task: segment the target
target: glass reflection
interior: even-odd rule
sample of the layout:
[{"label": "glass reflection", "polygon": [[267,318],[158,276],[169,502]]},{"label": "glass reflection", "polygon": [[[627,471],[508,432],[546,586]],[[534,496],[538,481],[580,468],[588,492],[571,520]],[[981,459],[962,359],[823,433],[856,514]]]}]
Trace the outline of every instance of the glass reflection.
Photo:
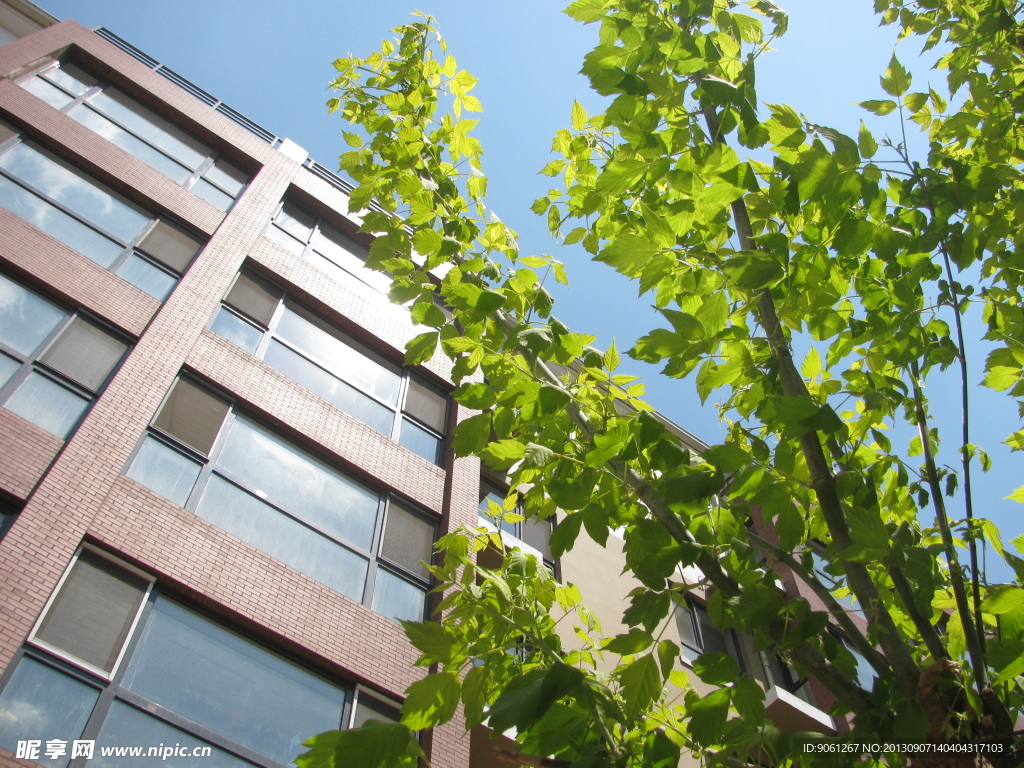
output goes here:
[{"label": "glass reflection", "polygon": [[207,486],[196,512],[198,516],[336,591],[361,602],[367,567],[367,561],[215,474]]},{"label": "glass reflection", "polygon": [[168,601],[157,600],[124,678],[125,687],[176,713],[234,741],[287,765],[303,750],[301,745],[311,736],[340,726],[345,691]]},{"label": "glass reflection", "polygon": [[331,535],[366,549],[371,545],[378,505],[378,495],[359,485],[242,418],[236,418],[231,427],[217,463],[240,479],[247,487],[266,493],[267,497],[301,516],[311,524]]},{"label": "glass reflection", "polygon": [[[36,660],[26,656],[21,660],[0,697],[0,746],[15,754],[18,740],[41,740],[45,749],[45,740],[58,739],[70,742],[80,737],[99,694],[97,690]],[[44,755],[35,761],[42,765],[64,768],[70,760],[69,754],[47,760]]]}]

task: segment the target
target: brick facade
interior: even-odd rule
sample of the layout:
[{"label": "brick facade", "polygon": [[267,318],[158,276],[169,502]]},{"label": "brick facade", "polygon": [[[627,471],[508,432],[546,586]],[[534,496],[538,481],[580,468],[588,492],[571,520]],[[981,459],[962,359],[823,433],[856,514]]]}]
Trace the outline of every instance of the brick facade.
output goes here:
[{"label": "brick facade", "polygon": [[[405,341],[416,333],[400,309],[363,298],[261,235],[288,191],[314,203],[339,226],[346,225],[344,193],[76,22],[61,22],[0,48],[0,78],[16,78],[45,59],[65,55],[107,79],[252,174],[249,185],[227,215],[7,79],[0,79],[0,116],[40,144],[155,215],[169,216],[209,241],[163,304],[11,213],[0,208],[0,271],[70,310],[84,310],[131,336],[134,346],[66,443],[0,407],[0,492],[24,505],[0,544],[0,675],[22,646],[79,545],[87,541],[156,576],[159,588],[341,683],[362,684],[399,701],[406,687],[423,674],[399,626],[227,533],[126,477],[122,472],[177,375],[184,367],[224,392],[261,423],[378,490],[395,493],[437,517],[441,533],[475,520],[479,472],[475,460],[447,460],[437,467],[360,422],[206,329],[233,279],[246,260],[333,323],[346,327],[398,364]],[[432,736],[432,763],[440,768],[466,766],[469,759],[469,736],[457,721]],[[450,385],[447,361],[437,358],[424,367],[429,379]],[[0,766],[31,765],[0,753]]]}]

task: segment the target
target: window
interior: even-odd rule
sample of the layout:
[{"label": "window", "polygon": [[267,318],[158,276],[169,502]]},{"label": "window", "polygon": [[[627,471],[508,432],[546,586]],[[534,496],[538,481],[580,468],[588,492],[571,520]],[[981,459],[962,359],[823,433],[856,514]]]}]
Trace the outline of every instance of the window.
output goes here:
[{"label": "window", "polygon": [[19,506],[0,497],[0,540],[2,540],[7,531],[13,523],[17,515],[20,510]]},{"label": "window", "polygon": [[816,706],[807,677],[800,678],[792,666],[785,661],[778,653],[762,652],[761,657],[766,676],[770,685],[789,692],[810,705]]},{"label": "window", "polygon": [[[298,256],[308,259],[319,268],[351,286],[368,298],[379,299],[381,295],[387,296],[391,286],[391,278],[386,274],[365,267],[367,248],[328,224],[323,219],[308,212],[286,199],[266,232],[267,237]],[[373,290],[360,290],[360,286]]]},{"label": "window", "polygon": [[733,630],[724,630],[717,627],[712,621],[705,607],[687,598],[684,605],[677,605],[676,620],[681,642],[682,656],[692,662],[703,653],[726,653],[738,662],[741,672],[746,669],[736,634]]},{"label": "window", "polygon": [[554,522],[552,518],[541,519],[524,517],[522,509],[517,506],[510,510],[506,509],[507,489],[488,479],[481,476],[479,496],[479,518],[486,525],[494,525],[504,533],[510,535],[538,552],[542,560],[550,570],[555,571],[555,561],[550,548],[550,539]]},{"label": "window", "polygon": [[32,142],[7,141],[0,149],[0,205],[158,300],[164,300],[203,244],[199,239],[165,219],[156,220],[147,212]]},{"label": "window", "polygon": [[228,403],[186,376],[176,381],[129,465],[126,475],[233,535],[312,578],[392,619],[422,620],[430,576],[423,562],[431,562],[437,522],[401,501],[368,488],[235,412]]},{"label": "window", "polygon": [[127,351],[129,342],[110,329],[81,313],[69,313],[0,274],[0,405],[62,439],[66,439],[80,422],[91,404]]},{"label": "window", "polygon": [[22,87],[72,118],[223,211],[229,210],[248,182],[247,174],[204,144],[117,89],[68,62],[56,62],[21,83]]},{"label": "window", "polygon": [[290,300],[281,288],[252,271],[242,270],[210,326],[212,330],[342,410],[431,462],[441,463],[448,415],[448,396],[420,376],[389,361],[369,348]]},{"label": "window", "polygon": [[[62,581],[25,649],[17,656],[0,695],[0,746],[15,752],[18,740],[41,741],[39,764],[67,767],[74,739],[96,740],[94,756],[80,765],[116,768],[125,758],[101,755],[104,747],[174,745],[184,750],[203,749],[201,763],[216,768],[239,768],[252,765],[273,766],[292,763],[311,735],[371,719],[395,718],[396,706],[364,692],[335,684],[157,593],[152,578],[89,549],[83,549]],[[66,753],[45,759],[47,740],[64,740]],[[83,664],[82,654],[93,659]]]}]

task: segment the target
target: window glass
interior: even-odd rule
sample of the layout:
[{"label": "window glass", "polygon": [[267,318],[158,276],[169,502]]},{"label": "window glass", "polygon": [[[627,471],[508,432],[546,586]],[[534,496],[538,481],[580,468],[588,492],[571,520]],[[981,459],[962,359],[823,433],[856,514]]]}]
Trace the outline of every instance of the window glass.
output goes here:
[{"label": "window glass", "polygon": [[366,560],[215,474],[209,482],[196,511],[197,515],[260,550],[340,593],[361,602],[368,565]]},{"label": "window glass", "polygon": [[203,453],[208,453],[212,447],[229,408],[229,404],[217,397],[208,390],[187,378],[179,378],[174,384],[170,393],[153,423],[157,427]]},{"label": "window glass", "polygon": [[74,392],[37,371],[32,371],[24,382],[5,403],[6,408],[59,438],[66,439],[84,413],[90,402],[87,398]]},{"label": "window glass", "polygon": [[0,274],[0,341],[21,354],[29,355],[48,337],[67,314],[50,303]]},{"label": "window glass", "polygon": [[97,232],[39,197],[0,175],[0,205],[34,226],[107,269],[112,265],[124,249],[121,245]]},{"label": "window glass", "polygon": [[350,339],[342,339],[340,333],[304,310],[286,308],[277,327],[277,334],[303,351],[362,390],[392,405],[397,405],[401,383],[401,375],[395,366],[388,365],[376,355]]},{"label": "window glass", "polygon": [[550,562],[554,560],[550,548],[550,539],[552,531],[552,522],[550,518],[545,519],[529,518],[521,522],[522,534],[521,538],[524,542],[540,552],[543,560]]},{"label": "window glass", "polygon": [[233,204],[234,198],[216,187],[204,178],[199,178],[191,188],[192,192],[218,209],[226,212]]},{"label": "window glass", "polygon": [[20,362],[3,353],[0,353],[0,387],[2,387],[8,382],[21,366]]},{"label": "window glass", "polygon": [[[102,747],[132,747],[142,745],[151,746],[164,745],[178,747],[180,751],[189,753],[198,748],[209,748],[209,754],[195,757],[174,756],[162,756],[158,763],[163,768],[247,768],[253,764],[239,758],[120,701],[115,700],[96,739],[97,747],[94,752],[94,757],[86,763],[91,768],[124,768],[124,757],[102,755]],[[149,760],[155,762],[156,757]]]},{"label": "window glass", "polygon": [[66,63],[50,68],[41,75],[76,96],[84,95],[97,84],[96,78],[70,63]]},{"label": "window glass", "polygon": [[137,254],[132,254],[117,271],[117,275],[123,279],[159,301],[165,300],[177,282],[177,277],[160,268]]},{"label": "window glass", "polygon": [[107,118],[94,111],[85,104],[69,112],[70,117],[115,145],[125,150],[143,162],[179,184],[185,184],[193,174],[193,170],[177,162],[152,146],[128,132]]},{"label": "window glass", "polygon": [[183,272],[202,246],[202,241],[180,228],[162,219],[149,231],[139,244],[140,249],[178,273]]},{"label": "window glass", "polygon": [[[58,109],[66,110],[70,117],[182,186],[190,186],[194,193],[224,211],[229,209],[248,181],[248,174],[223,158],[214,159],[214,150],[176,125],[109,84],[102,84],[94,77],[68,62],[54,66],[22,82],[20,86]],[[201,171],[203,178],[196,178]]]},{"label": "window glass", "polygon": [[420,427],[410,420],[404,419],[399,441],[400,444],[422,457],[433,463],[439,463],[439,451],[441,439]]},{"label": "window glass", "polygon": [[0,167],[7,170],[17,177],[37,186],[42,192],[98,225],[110,233],[127,241],[135,238],[149,222],[151,218],[136,207],[84,177],[81,173],[28,144],[23,143],[13,147],[0,157]]},{"label": "window glass", "polygon": [[115,88],[108,88],[91,96],[88,103],[104,114],[114,119],[142,139],[165,152],[176,160],[194,170],[198,168],[209,156],[210,150],[205,145],[189,136],[167,120],[157,115]]},{"label": "window glass", "polygon": [[284,292],[279,288],[264,278],[250,271],[243,271],[238,278],[226,297],[225,302],[231,306],[264,326],[268,324]]},{"label": "window glass", "polygon": [[447,399],[445,395],[433,387],[414,376],[410,378],[405,410],[410,414],[429,427],[439,432],[444,432],[446,427],[447,407]]},{"label": "window glass", "polygon": [[676,621],[682,645],[681,649],[683,657],[692,662],[699,656],[702,651],[700,642],[695,625],[694,612],[689,603],[678,605],[676,611]]},{"label": "window glass", "polygon": [[391,434],[395,415],[393,411],[328,372],[274,339],[264,355],[264,362],[345,412],[355,417],[386,436]]},{"label": "window glass", "polygon": [[94,392],[98,391],[127,350],[128,345],[92,323],[78,316],[68,326],[39,359],[50,367]]},{"label": "window glass", "polygon": [[148,435],[126,475],[180,506],[185,505],[198,478],[202,465],[152,436]]},{"label": "window glass", "polygon": [[255,354],[263,335],[263,331],[222,306],[211,325],[211,330],[236,346],[251,354]]},{"label": "window glass", "polygon": [[430,575],[424,563],[430,563],[432,559],[432,551],[435,534],[435,526],[392,501],[389,506],[381,553],[386,558],[411,573],[429,581]]},{"label": "window glass", "polygon": [[204,174],[204,178],[214,183],[233,197],[237,197],[243,189],[248,180],[247,174],[236,166],[220,157]]},{"label": "window glass", "polygon": [[74,97],[68,94],[59,88],[43,79],[39,78],[32,78],[24,83],[22,87],[51,106],[57,109],[61,109],[74,101]]},{"label": "window glass", "polygon": [[424,591],[419,587],[391,573],[383,568],[378,568],[376,577],[372,607],[374,611],[388,618],[397,620],[422,621],[424,612]]},{"label": "window glass", "polygon": [[368,269],[364,264],[368,250],[332,227],[321,225],[312,243],[313,252],[345,270],[349,274],[354,275],[383,293],[387,293],[391,284],[391,279],[388,275]]},{"label": "window glass", "polygon": [[112,671],[144,598],[149,584],[148,580],[115,565],[105,558],[86,549],[76,561],[48,610],[46,617],[35,634],[36,638],[64,651],[94,667],[108,672]]},{"label": "window glass", "polygon": [[368,550],[371,545],[378,508],[378,495],[357,484],[244,419],[235,418],[217,463],[247,484],[248,488],[265,492],[268,498],[284,505],[324,532]]},{"label": "window glass", "polygon": [[[24,657],[18,665],[0,697],[0,746],[15,754],[18,740],[41,740],[45,749],[45,740],[60,739],[69,742],[80,737],[99,696],[99,691],[32,658]],[[70,760],[69,753],[48,761],[41,750],[41,758],[35,761],[42,765],[64,768]]]},{"label": "window glass", "polygon": [[304,243],[308,242],[314,226],[316,222],[316,218],[287,201],[275,219],[275,223],[285,231]]},{"label": "window glass", "polygon": [[305,243],[298,240],[283,230],[276,227],[271,227],[266,236],[273,241],[284,247],[295,255],[300,256],[304,251],[306,247]]},{"label": "window glass", "polygon": [[398,707],[386,703],[367,693],[360,691],[353,715],[352,728],[359,728],[371,719],[389,722],[400,722],[400,711]]},{"label": "window glass", "polygon": [[155,605],[128,667],[123,686],[178,714],[286,765],[305,749],[301,745],[313,735],[338,728],[345,699],[345,691],[168,601],[159,600]]}]

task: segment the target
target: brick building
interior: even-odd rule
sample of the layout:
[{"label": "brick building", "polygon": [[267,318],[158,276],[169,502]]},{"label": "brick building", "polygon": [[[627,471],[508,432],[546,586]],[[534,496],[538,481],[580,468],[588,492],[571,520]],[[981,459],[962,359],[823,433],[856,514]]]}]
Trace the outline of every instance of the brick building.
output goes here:
[{"label": "brick building", "polygon": [[[11,2],[0,19],[10,41],[0,49],[0,482],[4,531],[0,546],[0,766],[29,764],[13,757],[18,739],[64,739],[68,754],[32,762],[67,766],[75,738],[110,743],[198,743],[212,746],[216,765],[287,765],[312,734],[392,713],[398,696],[423,673],[395,618],[422,618],[429,581],[421,564],[437,535],[476,518],[480,474],[475,461],[454,462],[444,437],[458,415],[446,396],[451,387],[446,359],[410,371],[402,365],[404,343],[415,333],[406,311],[388,304],[378,275],[361,266],[366,244],[347,212],[346,185],[292,142],[275,137],[125,44],[69,22],[58,23],[27,3]],[[429,748],[438,766],[467,765],[470,742],[458,722],[431,735]]]},{"label": "brick building", "polygon": [[[311,734],[393,715],[404,689],[424,673],[395,619],[424,617],[430,580],[422,566],[436,537],[476,519],[479,500],[503,491],[472,459],[454,460],[446,436],[463,413],[449,400],[450,364],[440,356],[413,370],[402,366],[404,343],[416,333],[406,311],[387,302],[380,276],[361,265],[368,243],[348,210],[345,182],[315,162],[294,142],[276,137],[116,36],[54,19],[23,0],[7,0],[0,8],[0,236],[0,765],[106,765],[101,756],[73,756],[75,739],[111,746],[171,744],[210,747],[207,766],[288,765]],[[783,669],[709,623],[698,602],[679,612],[677,637],[690,657],[708,648],[743,656],[772,695],[769,704],[792,729],[830,729],[833,723]],[[616,617],[632,584],[617,576],[623,559],[620,541],[600,548],[585,538],[560,566],[563,579],[585,584],[600,616]],[[424,737],[434,765],[441,768],[492,763],[482,729],[467,735],[459,719]],[[510,532],[543,551],[546,532],[523,527]],[[35,759],[16,757],[17,741],[40,740]]]}]

